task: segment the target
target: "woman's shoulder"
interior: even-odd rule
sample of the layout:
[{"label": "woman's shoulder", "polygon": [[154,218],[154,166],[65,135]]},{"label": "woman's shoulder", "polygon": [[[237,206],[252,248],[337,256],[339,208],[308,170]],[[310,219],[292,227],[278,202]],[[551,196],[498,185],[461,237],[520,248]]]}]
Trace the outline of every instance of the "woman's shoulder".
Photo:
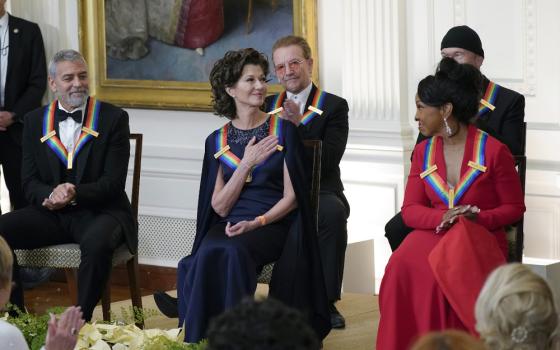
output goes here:
[{"label": "woman's shoulder", "polygon": [[23,335],[19,329],[13,325],[5,321],[0,320],[0,338],[3,344],[9,349],[18,349],[16,350],[24,349],[28,349],[27,344]]}]

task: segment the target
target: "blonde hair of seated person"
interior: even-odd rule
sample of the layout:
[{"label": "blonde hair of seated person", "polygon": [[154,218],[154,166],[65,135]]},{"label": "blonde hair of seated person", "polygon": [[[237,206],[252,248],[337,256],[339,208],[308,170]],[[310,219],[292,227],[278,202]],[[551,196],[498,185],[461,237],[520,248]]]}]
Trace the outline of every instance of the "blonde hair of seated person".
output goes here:
[{"label": "blonde hair of seated person", "polygon": [[421,337],[410,350],[487,350],[483,343],[465,332],[457,330],[447,330],[440,332],[431,332]]},{"label": "blonde hair of seated person", "polygon": [[517,350],[526,349],[545,350],[558,348],[557,330],[558,326],[558,313],[555,305],[553,293],[546,281],[527,267],[517,263],[513,263],[499,267],[493,271],[483,286],[475,307],[476,329],[490,350]]}]

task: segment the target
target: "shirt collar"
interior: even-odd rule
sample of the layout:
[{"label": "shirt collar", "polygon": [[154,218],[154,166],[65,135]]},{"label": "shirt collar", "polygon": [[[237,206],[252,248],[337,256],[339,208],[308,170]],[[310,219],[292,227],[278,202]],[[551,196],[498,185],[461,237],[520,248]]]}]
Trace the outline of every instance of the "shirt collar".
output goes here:
[{"label": "shirt collar", "polygon": [[87,102],[76,108],[71,111],[66,110],[58,100],[58,107],[59,109],[68,113],[70,113],[79,110],[82,112],[82,116],[83,118],[83,113],[85,109],[85,106]]},{"label": "shirt collar", "polygon": [[301,105],[305,106],[312,88],[312,81],[307,87],[297,94],[294,94],[288,91],[287,92],[287,98],[293,100],[297,100]]},{"label": "shirt collar", "polygon": [[4,12],[6,13],[0,18],[0,25],[2,28],[6,28],[8,26],[9,22],[9,16],[8,12]]}]

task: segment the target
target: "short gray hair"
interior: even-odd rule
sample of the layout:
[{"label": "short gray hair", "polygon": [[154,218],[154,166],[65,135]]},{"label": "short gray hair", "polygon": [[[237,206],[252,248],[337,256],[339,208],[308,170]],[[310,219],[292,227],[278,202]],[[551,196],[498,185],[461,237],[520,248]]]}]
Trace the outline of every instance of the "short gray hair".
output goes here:
[{"label": "short gray hair", "polygon": [[75,50],[71,49],[65,49],[57,52],[52,58],[49,63],[48,71],[50,78],[55,78],[56,74],[56,68],[58,63],[66,61],[74,62],[76,61],[80,61],[87,65],[87,64],[82,54]]}]

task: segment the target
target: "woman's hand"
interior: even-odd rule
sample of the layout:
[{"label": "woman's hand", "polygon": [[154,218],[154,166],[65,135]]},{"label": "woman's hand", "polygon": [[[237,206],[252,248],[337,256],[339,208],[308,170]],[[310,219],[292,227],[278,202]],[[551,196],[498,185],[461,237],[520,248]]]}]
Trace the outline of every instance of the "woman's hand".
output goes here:
[{"label": "woman's hand", "polygon": [[58,320],[51,313],[51,318],[48,323],[48,328],[45,347],[46,350],[64,350],[73,349],[77,341],[77,336],[84,323],[83,316],[80,307],[76,307],[72,306],[65,310]]},{"label": "woman's hand", "polygon": [[227,223],[225,230],[226,235],[230,237],[236,236],[255,229],[261,226],[262,226],[260,221],[257,219],[255,219],[251,221],[241,221],[233,225],[232,226],[230,222]]},{"label": "woman's hand", "polygon": [[470,220],[475,220],[480,210],[478,207],[469,205],[462,205],[450,209],[445,213],[440,224],[436,228],[436,233],[439,233],[450,228],[457,220],[459,216],[463,216]]},{"label": "woman's hand", "polygon": [[249,168],[249,169],[259,164],[265,160],[276,151],[276,148],[278,144],[278,140],[277,136],[273,135],[269,135],[257,143],[255,144],[256,140],[255,136],[251,139],[245,148],[244,154],[241,163]]}]

